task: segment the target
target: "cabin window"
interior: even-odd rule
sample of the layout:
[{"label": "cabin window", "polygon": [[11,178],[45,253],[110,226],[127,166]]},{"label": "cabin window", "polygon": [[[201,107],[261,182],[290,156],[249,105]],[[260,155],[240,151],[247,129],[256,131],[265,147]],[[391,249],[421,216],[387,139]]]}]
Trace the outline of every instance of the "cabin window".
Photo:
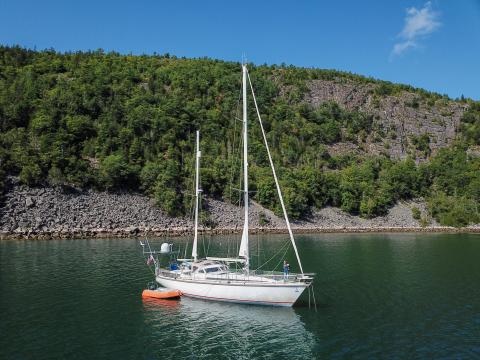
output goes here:
[{"label": "cabin window", "polygon": [[222,270],[220,269],[222,268],[216,267],[211,267],[213,268],[208,268],[204,270],[208,273],[215,272]]}]

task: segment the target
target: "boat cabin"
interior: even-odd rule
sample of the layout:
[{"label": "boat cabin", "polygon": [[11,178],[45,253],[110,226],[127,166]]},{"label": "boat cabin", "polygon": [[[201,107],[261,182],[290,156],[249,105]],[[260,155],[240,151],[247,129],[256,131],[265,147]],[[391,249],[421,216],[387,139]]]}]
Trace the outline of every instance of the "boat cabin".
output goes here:
[{"label": "boat cabin", "polygon": [[198,274],[206,274],[215,273],[217,274],[227,272],[228,270],[227,266],[221,263],[214,262],[210,261],[203,261],[198,263],[194,263],[192,266],[192,272]]}]

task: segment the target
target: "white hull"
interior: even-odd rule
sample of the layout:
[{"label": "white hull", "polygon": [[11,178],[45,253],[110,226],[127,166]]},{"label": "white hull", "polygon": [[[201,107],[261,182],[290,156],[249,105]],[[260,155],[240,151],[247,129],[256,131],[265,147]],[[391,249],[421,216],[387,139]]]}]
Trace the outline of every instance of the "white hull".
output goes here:
[{"label": "white hull", "polygon": [[155,278],[159,284],[165,287],[180,290],[185,296],[207,300],[261,305],[282,306],[292,306],[304,291],[308,284],[299,282],[297,283],[284,283],[278,282],[261,284],[252,282],[239,283],[233,284],[222,281],[194,280],[188,279],[175,279],[159,275]]}]

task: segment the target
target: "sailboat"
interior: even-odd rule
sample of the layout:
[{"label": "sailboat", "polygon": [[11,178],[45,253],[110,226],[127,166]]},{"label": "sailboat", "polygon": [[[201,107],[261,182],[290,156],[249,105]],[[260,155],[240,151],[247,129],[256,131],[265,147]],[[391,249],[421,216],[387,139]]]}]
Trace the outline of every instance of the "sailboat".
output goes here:
[{"label": "sailboat", "polygon": [[[155,278],[157,283],[164,287],[179,290],[184,296],[208,300],[262,305],[285,306],[292,306],[306,289],[312,285],[314,273],[304,273],[301,261],[290,224],[261,118],[247,66],[242,63],[243,126],[243,192],[244,208],[243,229],[238,256],[233,258],[211,257],[200,258],[198,252],[199,199],[201,191],[199,187],[200,163],[201,156],[199,132],[196,133],[195,196],[194,234],[191,258],[178,259],[174,254],[173,244],[163,243],[160,252],[152,251],[148,243],[141,243],[148,258],[155,266]],[[247,79],[249,83],[268,156],[272,172],[291,243],[293,247],[299,267],[301,273],[296,273],[256,271],[250,268],[249,243],[249,224],[248,147],[247,89]],[[166,254],[171,256],[170,267],[161,267],[158,254]]]}]

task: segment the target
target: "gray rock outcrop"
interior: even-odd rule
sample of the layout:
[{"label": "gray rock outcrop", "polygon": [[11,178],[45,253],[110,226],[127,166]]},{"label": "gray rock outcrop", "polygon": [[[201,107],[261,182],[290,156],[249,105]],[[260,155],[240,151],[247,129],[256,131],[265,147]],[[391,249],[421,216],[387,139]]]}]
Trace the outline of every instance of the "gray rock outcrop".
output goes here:
[{"label": "gray rock outcrop", "polygon": [[333,101],[345,109],[359,111],[373,116],[373,131],[364,139],[359,139],[353,143],[341,143],[332,145],[328,148],[334,153],[348,153],[354,152],[374,154],[388,154],[391,158],[404,159],[409,153],[422,161],[427,156],[415,150],[414,139],[425,134],[429,136],[429,145],[432,155],[440,148],[450,145],[456,137],[461,118],[468,105],[464,103],[441,99],[426,101],[418,94],[402,90],[400,94],[379,96],[373,91],[380,85],[360,83],[343,79],[336,80],[315,80],[307,82],[308,90],[304,100],[315,108],[326,102]]}]

